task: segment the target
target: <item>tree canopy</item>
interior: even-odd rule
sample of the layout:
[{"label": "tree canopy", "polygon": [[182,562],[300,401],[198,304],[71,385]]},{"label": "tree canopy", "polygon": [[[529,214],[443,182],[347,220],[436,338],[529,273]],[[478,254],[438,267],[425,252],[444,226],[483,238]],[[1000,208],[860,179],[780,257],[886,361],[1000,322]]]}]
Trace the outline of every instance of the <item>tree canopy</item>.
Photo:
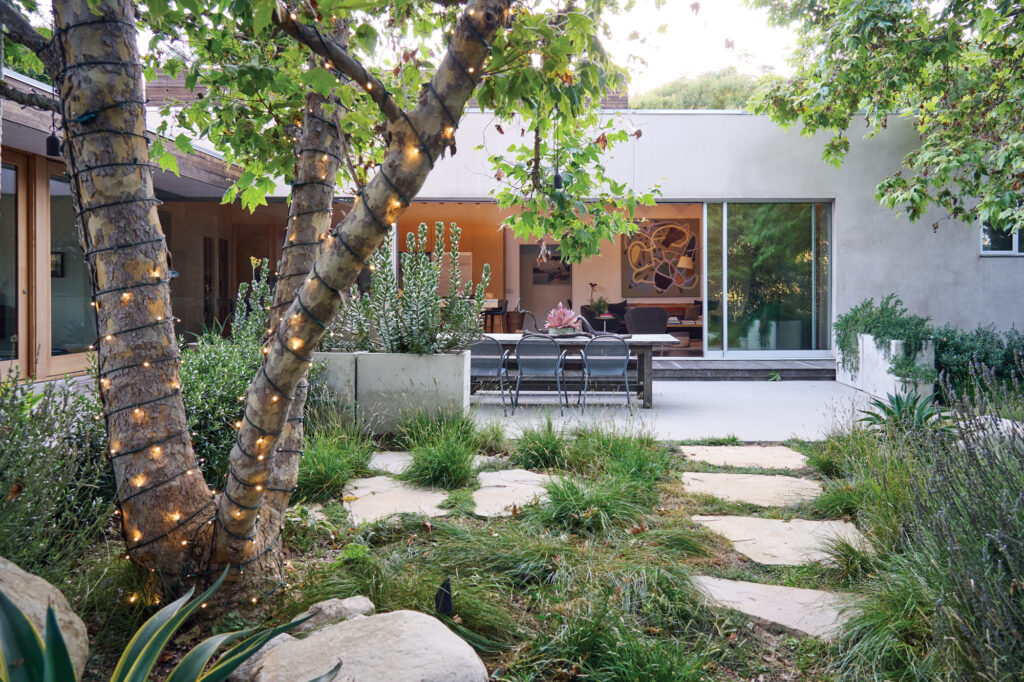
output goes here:
[{"label": "tree canopy", "polygon": [[684,76],[663,85],[649,92],[641,94],[631,99],[630,107],[636,109],[708,109],[719,110],[744,109],[758,88],[758,78],[740,73],[731,66],[718,71],[702,73],[695,78]]},{"label": "tree canopy", "polygon": [[826,160],[839,165],[850,148],[848,127],[860,118],[867,123],[869,137],[882,131],[892,115],[912,117],[922,144],[905,156],[903,168],[879,182],[875,198],[891,208],[904,210],[911,219],[919,219],[931,205],[942,208],[952,219],[1017,231],[1024,225],[1024,8],[1010,0],[985,1],[865,0],[751,0],[754,6],[767,8],[774,23],[796,27],[799,36],[794,77],[772,79],[753,107],[786,127],[800,122],[806,135],[825,130],[833,134],[823,153]]}]

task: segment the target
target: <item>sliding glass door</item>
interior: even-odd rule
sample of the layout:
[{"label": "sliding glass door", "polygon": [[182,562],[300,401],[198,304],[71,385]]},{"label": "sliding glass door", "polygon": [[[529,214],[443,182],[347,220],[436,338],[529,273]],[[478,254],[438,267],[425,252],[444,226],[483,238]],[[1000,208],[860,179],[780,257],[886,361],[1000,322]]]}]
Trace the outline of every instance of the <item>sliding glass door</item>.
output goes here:
[{"label": "sliding glass door", "polygon": [[712,357],[810,357],[829,354],[831,309],[831,211],[828,202],[728,202],[707,205],[707,311],[707,356]]}]

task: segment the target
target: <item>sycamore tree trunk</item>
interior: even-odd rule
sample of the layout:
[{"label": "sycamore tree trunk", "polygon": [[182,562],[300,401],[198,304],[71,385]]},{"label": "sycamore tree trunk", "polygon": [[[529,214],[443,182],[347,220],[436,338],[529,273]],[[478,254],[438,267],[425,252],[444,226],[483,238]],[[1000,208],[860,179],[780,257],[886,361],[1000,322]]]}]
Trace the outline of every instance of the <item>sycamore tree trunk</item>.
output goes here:
[{"label": "sycamore tree trunk", "polygon": [[179,375],[179,352],[171,306],[166,242],[159,224],[148,147],[142,73],[133,6],[128,0],[99,0],[93,12],[85,0],[55,3],[56,35],[47,53],[49,70],[59,92],[64,126],[63,154],[70,180],[81,243],[90,273],[97,318],[96,350],[99,374],[99,387],[127,552],[140,565],[160,570],[173,585],[195,572],[211,534],[215,497],[205,482],[190,440]]},{"label": "sycamore tree trunk", "polygon": [[159,571],[172,591],[190,582],[207,582],[226,567],[233,567],[233,595],[255,598],[278,579],[282,517],[297,475],[305,376],[314,351],[347,290],[419,190],[432,167],[454,143],[454,134],[488,54],[487,44],[509,19],[509,0],[470,0],[453,32],[447,54],[413,111],[403,112],[381,84],[346,53],[343,34],[323,35],[283,14],[275,19],[279,27],[340,70],[377,103],[386,121],[387,154],[378,174],[361,190],[353,208],[336,228],[329,229],[331,204],[341,144],[336,110],[311,94],[306,109],[289,220],[263,365],[246,392],[244,417],[232,452],[225,490],[217,495],[204,481],[190,440],[181,394],[178,350],[171,307],[166,243],[158,221],[145,127],[142,73],[132,4],[127,0],[55,2],[56,34],[45,39],[5,0],[0,0],[0,18],[10,38],[31,48],[42,59],[58,88],[64,127],[64,155],[96,306],[99,385],[127,551],[136,563]]},{"label": "sycamore tree trunk", "polygon": [[488,54],[488,43],[509,18],[509,0],[470,0],[452,35],[447,53],[429,85],[421,91],[417,108],[403,113],[381,84],[356,63],[336,40],[322,39],[315,28],[295,21],[287,12],[275,17],[278,26],[344,72],[376,102],[386,119],[387,153],[377,175],[362,189],[351,212],[325,237],[312,267],[267,343],[267,361],[246,392],[246,413],[229,461],[233,467],[245,467],[251,486],[230,478],[219,506],[215,535],[216,559],[225,564],[244,564],[268,549],[277,536],[278,528],[260,528],[265,494],[258,484],[269,479],[273,470],[267,456],[272,452],[287,422],[289,397],[298,387],[325,332],[325,326],[338,310],[342,296],[389,233],[390,226],[408,207],[442,153],[454,143],[454,133]]}]

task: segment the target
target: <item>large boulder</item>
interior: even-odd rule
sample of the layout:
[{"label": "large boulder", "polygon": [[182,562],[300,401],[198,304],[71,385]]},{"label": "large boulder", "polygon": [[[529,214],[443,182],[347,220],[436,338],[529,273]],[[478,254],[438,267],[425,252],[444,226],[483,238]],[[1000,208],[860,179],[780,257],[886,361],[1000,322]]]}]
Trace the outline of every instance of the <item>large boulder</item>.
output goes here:
[{"label": "large boulder", "polygon": [[410,611],[397,611],[373,616],[356,618],[320,628],[305,638],[278,646],[261,657],[253,668],[252,682],[290,682],[313,679],[329,672],[341,661],[342,666],[335,680],[341,682],[487,682],[488,674],[485,666],[472,648],[437,619],[422,613]]},{"label": "large boulder", "polygon": [[13,563],[0,556],[0,589],[26,616],[39,632],[41,636],[45,636],[46,611],[49,604],[53,605],[57,622],[60,628],[77,675],[81,678],[88,656],[88,636],[85,624],[73,611],[63,594],[55,587],[41,578],[23,570]]},{"label": "large boulder", "polygon": [[366,596],[355,596],[343,599],[328,599],[315,604],[298,616],[296,620],[309,618],[290,632],[297,633],[310,632],[324,625],[340,621],[347,620],[356,616],[368,616],[373,614],[375,609],[374,605]]},{"label": "large boulder", "polygon": [[251,657],[246,660],[228,675],[227,682],[247,682],[252,678],[254,669],[261,657],[265,655],[271,650],[284,644],[297,641],[295,637],[286,633],[282,633],[277,635],[269,640]]}]

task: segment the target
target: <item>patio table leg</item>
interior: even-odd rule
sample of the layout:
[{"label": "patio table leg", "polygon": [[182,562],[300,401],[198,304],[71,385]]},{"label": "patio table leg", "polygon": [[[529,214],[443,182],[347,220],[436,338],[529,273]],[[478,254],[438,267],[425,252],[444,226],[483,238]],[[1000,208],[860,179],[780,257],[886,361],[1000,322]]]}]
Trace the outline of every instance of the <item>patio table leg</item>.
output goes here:
[{"label": "patio table leg", "polygon": [[653,348],[643,348],[638,350],[638,382],[642,391],[642,407],[646,409],[652,408],[653,404]]}]

